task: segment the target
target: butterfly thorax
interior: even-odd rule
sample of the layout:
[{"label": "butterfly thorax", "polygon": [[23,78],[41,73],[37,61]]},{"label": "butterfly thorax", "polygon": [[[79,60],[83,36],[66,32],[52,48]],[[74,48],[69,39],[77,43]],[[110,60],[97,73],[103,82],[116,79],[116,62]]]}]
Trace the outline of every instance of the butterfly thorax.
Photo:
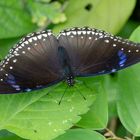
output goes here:
[{"label": "butterfly thorax", "polygon": [[73,86],[75,82],[74,81],[74,77],[72,76],[67,76],[66,79],[66,81],[69,86]]},{"label": "butterfly thorax", "polygon": [[58,48],[58,53],[60,64],[63,70],[63,74],[67,83],[69,86],[73,86],[74,84],[74,76],[73,72],[71,68],[70,60],[67,52],[65,48],[61,46],[59,47]]}]

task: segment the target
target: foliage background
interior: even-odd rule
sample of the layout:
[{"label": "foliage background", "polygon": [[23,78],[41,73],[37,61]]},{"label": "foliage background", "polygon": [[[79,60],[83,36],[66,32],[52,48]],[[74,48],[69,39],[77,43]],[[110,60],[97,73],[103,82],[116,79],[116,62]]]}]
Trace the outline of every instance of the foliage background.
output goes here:
[{"label": "foliage background", "polygon": [[[140,132],[140,101],[139,103],[140,95],[140,78],[139,74],[140,68],[139,64],[112,75],[108,75],[90,78],[79,78],[78,81],[84,81],[88,87],[84,86],[84,84],[79,82],[77,83],[75,88],[68,91],[61,105],[58,107],[58,103],[65,89],[66,85],[63,83],[50,88],[25,94],[15,95],[0,95],[0,140],[21,140],[25,139],[38,140],[50,140],[55,138],[57,140],[67,140],[72,139],[87,140],[94,139],[98,140],[109,139],[135,139],[139,140]],[[140,27],[137,26],[140,24],[140,1],[132,0],[75,0],[18,0],[1,0],[0,3],[0,59],[4,58],[8,51],[20,38],[28,33],[44,29],[52,29],[56,34],[65,28],[78,26],[79,27],[88,26],[102,29],[111,33],[120,35],[124,38],[129,38],[134,41],[140,42]],[[78,88],[86,96],[87,100],[84,102],[75,89]],[[49,96],[46,94],[50,92]]]}]

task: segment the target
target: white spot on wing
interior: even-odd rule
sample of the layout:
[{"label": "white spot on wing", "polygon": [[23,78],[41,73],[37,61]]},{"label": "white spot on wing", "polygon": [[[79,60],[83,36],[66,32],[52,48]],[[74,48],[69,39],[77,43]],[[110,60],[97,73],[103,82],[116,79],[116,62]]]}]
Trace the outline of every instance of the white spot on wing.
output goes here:
[{"label": "white spot on wing", "polygon": [[118,45],[114,44],[113,43],[113,47],[116,47]]},{"label": "white spot on wing", "polygon": [[89,37],[89,40],[93,39],[91,38],[93,37]]},{"label": "white spot on wing", "polygon": [[109,43],[109,40],[105,40],[106,43]]}]

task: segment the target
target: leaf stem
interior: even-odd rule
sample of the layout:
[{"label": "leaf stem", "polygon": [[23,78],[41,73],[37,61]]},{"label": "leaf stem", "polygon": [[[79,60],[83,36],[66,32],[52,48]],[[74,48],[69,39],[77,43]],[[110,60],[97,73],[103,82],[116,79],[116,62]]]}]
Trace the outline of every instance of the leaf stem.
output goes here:
[{"label": "leaf stem", "polygon": [[133,134],[132,140],[135,140],[135,136]]},{"label": "leaf stem", "polygon": [[[126,137],[125,138],[121,138],[115,135],[110,129],[106,128],[107,133],[106,133],[103,135],[110,138],[106,138],[109,140],[131,140],[130,138]],[[132,139],[132,140],[136,140],[134,139]]]}]

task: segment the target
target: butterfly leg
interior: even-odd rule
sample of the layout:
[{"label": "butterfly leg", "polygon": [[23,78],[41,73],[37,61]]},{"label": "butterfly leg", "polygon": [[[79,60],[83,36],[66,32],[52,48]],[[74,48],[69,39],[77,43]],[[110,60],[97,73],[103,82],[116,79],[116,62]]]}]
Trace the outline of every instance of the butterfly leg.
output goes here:
[{"label": "butterfly leg", "polygon": [[67,86],[64,91],[63,95],[62,95],[58,104],[59,106],[61,104],[63,97],[64,97],[69,86]]},{"label": "butterfly leg", "polygon": [[86,98],[76,86],[74,86],[75,88],[84,100],[86,100]]},{"label": "butterfly leg", "polygon": [[92,92],[92,89],[87,85],[85,81],[77,80],[76,78],[75,82],[82,84],[88,89],[90,89]]},{"label": "butterfly leg", "polygon": [[46,94],[46,95],[50,95],[51,97],[51,94],[50,93],[54,91],[57,87],[59,87],[61,83],[58,83],[58,84],[52,87],[51,88]]}]

